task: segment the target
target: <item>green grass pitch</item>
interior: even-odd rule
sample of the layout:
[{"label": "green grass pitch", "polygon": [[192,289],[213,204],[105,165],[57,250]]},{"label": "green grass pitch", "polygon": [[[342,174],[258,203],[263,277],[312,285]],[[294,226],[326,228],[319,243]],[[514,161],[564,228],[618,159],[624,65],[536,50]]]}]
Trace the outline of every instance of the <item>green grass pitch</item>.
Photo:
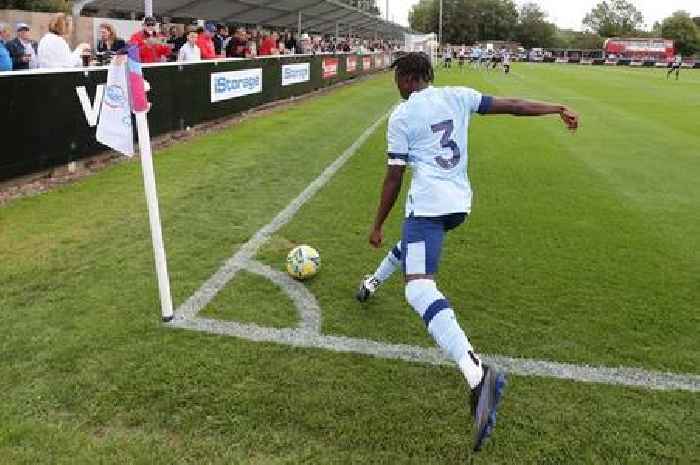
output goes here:
[{"label": "green grass pitch", "polygon": [[[656,391],[511,375],[495,436],[477,457],[470,453],[471,427],[462,380],[454,369],[248,341],[166,328],[161,323],[139,163],[123,163],[68,186],[0,208],[0,464],[463,464],[700,464],[700,397],[697,393]],[[563,102],[580,112],[583,126],[571,136],[556,118],[476,117],[470,133],[470,176],[476,193],[473,214],[468,224],[448,235],[439,280],[477,350],[487,353],[555,361],[700,374],[700,216],[700,71],[684,71],[679,82],[665,80],[665,70],[515,64],[512,74],[454,69],[438,72],[437,85],[468,85],[486,93]],[[228,258],[399,99],[389,73],[248,119],[234,127],[188,141],[158,152],[155,162],[175,305],[182,303]],[[321,250],[323,271],[307,285],[323,307],[323,333],[418,345],[431,346],[421,321],[404,302],[400,278],[386,285],[371,303],[359,305],[352,298],[359,277],[371,271],[397,238],[404,205],[400,201],[386,228],[387,246],[379,253],[366,244],[386,163],[385,124],[311,201],[263,247],[257,259],[282,270],[286,253],[294,244],[307,243]],[[285,327],[295,323],[294,307],[270,282],[246,272],[234,280],[203,312],[207,317]]]}]

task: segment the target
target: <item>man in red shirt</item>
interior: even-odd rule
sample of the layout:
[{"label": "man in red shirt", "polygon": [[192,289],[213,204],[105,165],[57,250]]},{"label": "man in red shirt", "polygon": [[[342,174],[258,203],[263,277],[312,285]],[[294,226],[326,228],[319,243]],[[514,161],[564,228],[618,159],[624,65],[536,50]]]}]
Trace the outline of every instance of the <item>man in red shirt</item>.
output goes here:
[{"label": "man in red shirt", "polygon": [[270,35],[264,35],[260,48],[259,54],[260,56],[271,55],[278,55],[278,41],[279,37],[277,33],[275,31]]},{"label": "man in red shirt", "polygon": [[171,52],[170,48],[162,44],[155,29],[156,25],[156,19],[147,16],[144,20],[143,30],[135,33],[131,37],[129,42],[138,46],[141,63],[151,63],[163,61]]},{"label": "man in red shirt", "polygon": [[197,46],[199,47],[201,54],[201,58],[204,60],[217,58],[216,52],[212,38],[216,31],[215,25],[207,24],[206,28],[199,28],[198,31]]}]

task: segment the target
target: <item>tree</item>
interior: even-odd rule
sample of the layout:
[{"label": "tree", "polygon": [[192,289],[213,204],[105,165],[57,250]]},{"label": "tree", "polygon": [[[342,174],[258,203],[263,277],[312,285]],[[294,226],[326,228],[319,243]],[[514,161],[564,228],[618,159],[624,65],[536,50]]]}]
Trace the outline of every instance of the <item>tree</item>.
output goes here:
[{"label": "tree", "polygon": [[602,37],[625,36],[633,35],[643,24],[643,17],[641,12],[631,3],[625,0],[612,0],[608,1],[603,1],[596,5],[584,18],[583,23],[597,33]]},{"label": "tree", "polygon": [[517,41],[527,48],[538,47],[554,47],[557,29],[555,25],[546,21],[547,14],[535,3],[526,3],[520,8],[516,37]]},{"label": "tree", "polygon": [[678,52],[684,55],[691,55],[700,50],[700,31],[688,12],[684,11],[677,11],[671,16],[664,19],[662,25],[662,33],[664,38],[674,40]]},{"label": "tree", "polygon": [[439,13],[439,4],[434,0],[421,0],[413,6],[409,12],[409,23],[412,29],[425,33],[438,32]]},{"label": "tree", "polygon": [[71,9],[71,0],[0,0],[0,9],[13,9],[29,11],[58,12],[69,12]]},{"label": "tree", "polygon": [[[516,7],[512,0],[443,0],[443,42],[455,44],[469,44],[482,40],[510,40],[515,38],[518,14]],[[421,0],[409,11],[409,21],[411,28],[423,32],[439,32],[439,0]]]}]

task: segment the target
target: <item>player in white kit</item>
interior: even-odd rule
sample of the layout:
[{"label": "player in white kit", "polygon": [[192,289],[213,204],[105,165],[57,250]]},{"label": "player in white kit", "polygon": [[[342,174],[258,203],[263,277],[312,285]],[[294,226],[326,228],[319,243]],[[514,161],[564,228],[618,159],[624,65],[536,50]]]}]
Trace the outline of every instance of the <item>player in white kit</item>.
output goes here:
[{"label": "player in white kit", "polygon": [[396,84],[404,100],[392,113],[388,127],[388,165],[376,218],[370,232],[369,242],[377,249],[383,244],[383,225],[398,197],[406,167],[410,165],[413,176],[406,203],[402,238],[383,260],[376,271],[362,280],[356,298],[363,302],[370,298],[376,291],[400,266],[405,276],[405,298],[422,319],[432,337],[457,365],[469,386],[474,424],[474,451],[479,450],[494,428],[498,403],[505,387],[505,375],[482,363],[459,324],[450,303],[438,289],[435,280],[445,234],[463,223],[471,212],[472,191],[467,174],[468,159],[467,142],[470,120],[475,115],[508,114],[522,116],[559,115],[567,127],[573,131],[578,127],[578,116],[565,106],[517,99],[495,98],[466,87],[433,87],[434,73],[428,56],[422,53],[408,53],[394,62]]},{"label": "player in white kit", "polygon": [[679,76],[682,65],[682,55],[678,54],[677,54],[674,59],[674,60],[670,66],[669,70],[667,74],[667,80],[670,78],[671,74],[675,71],[676,75],[676,80],[679,80]]}]

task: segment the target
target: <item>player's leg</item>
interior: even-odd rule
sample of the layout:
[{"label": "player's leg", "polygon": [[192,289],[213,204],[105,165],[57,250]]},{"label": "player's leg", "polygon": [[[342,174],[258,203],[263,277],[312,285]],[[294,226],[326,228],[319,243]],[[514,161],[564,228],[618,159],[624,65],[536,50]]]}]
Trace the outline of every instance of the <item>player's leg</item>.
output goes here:
[{"label": "player's leg", "polygon": [[393,249],[387,254],[373,274],[364,277],[361,282],[356,295],[357,300],[364,302],[368,300],[384,282],[388,280],[401,265],[401,242],[399,241]]},{"label": "player's leg", "polygon": [[678,66],[676,70],[676,80],[679,80],[679,76],[681,68],[681,66]]},{"label": "player's leg", "polygon": [[406,279],[405,296],[407,301],[422,319],[429,333],[438,345],[458,366],[470,389],[472,412],[475,424],[474,439],[474,449],[479,450],[484,442],[491,434],[495,423],[497,406],[505,386],[505,376],[490,367],[483,365],[458,322],[453,309],[449,302],[437,287],[434,278],[438,268],[445,232],[464,221],[464,215],[458,216],[451,215],[443,218],[422,218],[410,217],[406,219],[402,237],[402,264]]},{"label": "player's leg", "polygon": [[667,80],[670,79],[670,76],[673,72],[673,68],[671,67],[669,67],[667,74]]}]

